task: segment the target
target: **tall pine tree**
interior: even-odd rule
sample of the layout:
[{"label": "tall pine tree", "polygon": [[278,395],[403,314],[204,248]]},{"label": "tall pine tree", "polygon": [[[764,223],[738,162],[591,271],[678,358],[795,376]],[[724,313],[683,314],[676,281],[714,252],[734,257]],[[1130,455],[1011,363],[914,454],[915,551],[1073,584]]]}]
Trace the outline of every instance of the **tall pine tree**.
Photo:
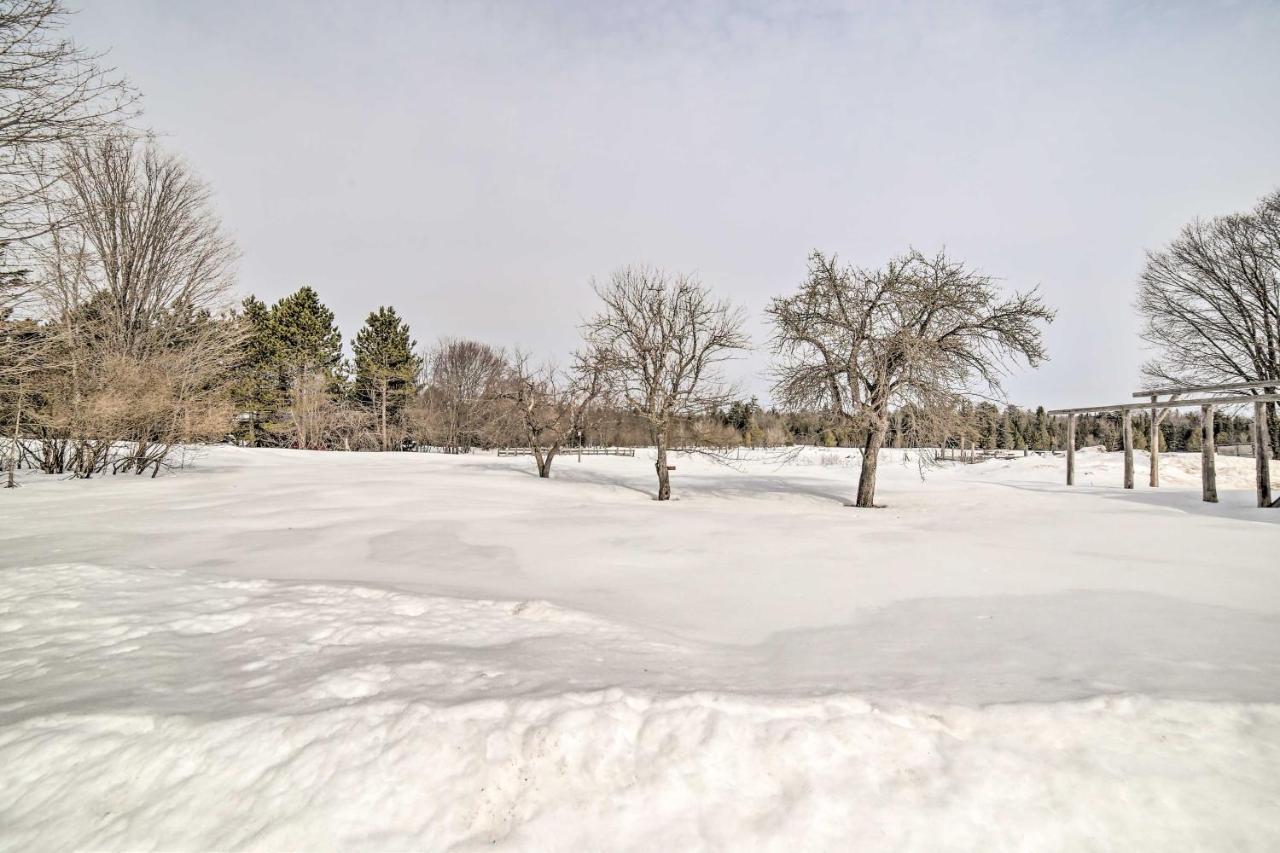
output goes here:
[{"label": "tall pine tree", "polygon": [[1051,437],[1048,419],[1045,408],[1037,405],[1033,425],[1033,433],[1031,445],[1034,450],[1041,451],[1051,450]]},{"label": "tall pine tree", "polygon": [[321,373],[335,377],[341,361],[341,335],[334,321],[334,313],[322,304],[313,288],[305,287],[283,298],[272,307],[268,321],[268,334],[276,363],[295,381],[304,374]]},{"label": "tall pine tree", "polygon": [[299,448],[321,447],[322,414],[330,405],[332,396],[340,388],[342,362],[341,337],[332,312],[322,304],[313,288],[305,287],[275,303],[270,310],[264,334],[266,347],[277,370],[290,424]]},{"label": "tall pine tree", "polygon": [[392,307],[382,307],[370,314],[352,342],[355,365],[354,393],[357,401],[372,414],[376,422],[382,451],[390,450],[390,426],[396,421],[416,390],[418,377],[422,367],[422,358],[414,353],[417,343],[411,339],[409,328]]},{"label": "tall pine tree", "polygon": [[238,412],[242,417],[238,431],[241,438],[251,446],[256,446],[263,440],[257,425],[272,421],[282,401],[279,370],[274,358],[274,345],[270,330],[270,309],[253,295],[243,300],[241,318],[246,327],[243,340],[237,381],[233,393]]}]

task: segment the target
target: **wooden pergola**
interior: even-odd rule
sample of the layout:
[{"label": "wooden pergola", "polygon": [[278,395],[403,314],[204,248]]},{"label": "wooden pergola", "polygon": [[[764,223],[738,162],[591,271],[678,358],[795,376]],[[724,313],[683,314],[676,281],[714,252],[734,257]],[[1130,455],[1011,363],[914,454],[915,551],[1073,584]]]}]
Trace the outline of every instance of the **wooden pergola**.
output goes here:
[{"label": "wooden pergola", "polygon": [[[1253,389],[1274,389],[1280,386],[1280,378],[1262,381],[1152,389],[1134,392],[1133,396],[1146,402],[1051,410],[1049,415],[1067,415],[1067,485],[1075,485],[1075,437],[1077,416],[1084,414],[1121,411],[1124,458],[1124,489],[1134,489],[1132,412],[1149,408],[1151,412],[1150,437],[1150,487],[1159,487],[1159,424],[1171,409],[1200,406],[1201,412],[1202,495],[1205,502],[1217,502],[1214,426],[1214,411],[1221,406],[1254,404],[1253,448],[1256,468],[1257,506],[1262,507],[1280,507],[1280,500],[1272,501],[1269,464],[1270,444],[1264,404],[1280,401],[1280,393],[1246,394],[1241,392]],[[1194,394],[1209,394],[1213,396],[1183,398]]]}]

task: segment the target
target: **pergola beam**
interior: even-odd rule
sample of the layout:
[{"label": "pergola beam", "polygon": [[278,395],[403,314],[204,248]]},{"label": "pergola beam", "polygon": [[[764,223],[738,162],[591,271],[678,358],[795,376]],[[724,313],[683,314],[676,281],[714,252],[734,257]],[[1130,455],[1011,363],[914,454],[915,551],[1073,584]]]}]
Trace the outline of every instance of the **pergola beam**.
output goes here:
[{"label": "pergola beam", "polygon": [[1280,379],[1273,379],[1245,382],[1220,384],[1214,385],[1188,386],[1176,388],[1153,389],[1134,392],[1132,396],[1136,398],[1146,398],[1154,396],[1200,392],[1231,391],[1257,388],[1280,387]]},{"label": "pergola beam", "polygon": [[[1192,407],[1210,405],[1219,406],[1280,402],[1280,394],[1263,394],[1261,395],[1236,395],[1224,397],[1210,397],[1162,402],[1155,404],[1160,408],[1171,408]],[[1139,409],[1148,409],[1154,407],[1151,401],[1139,403],[1129,403],[1050,410],[1047,414],[1054,415],[1065,415],[1131,411]]]}]

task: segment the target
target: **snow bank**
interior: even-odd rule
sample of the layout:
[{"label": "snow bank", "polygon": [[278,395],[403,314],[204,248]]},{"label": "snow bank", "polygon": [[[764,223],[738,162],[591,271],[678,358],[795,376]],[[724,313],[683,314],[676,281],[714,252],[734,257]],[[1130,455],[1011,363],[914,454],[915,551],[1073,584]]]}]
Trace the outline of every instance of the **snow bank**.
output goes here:
[{"label": "snow bank", "polygon": [[1120,696],[1073,702],[964,707],[862,699],[853,695],[773,696],[574,685],[534,661],[552,651],[575,659],[600,658],[614,679],[627,679],[627,647],[644,644],[627,629],[547,605],[458,600],[359,587],[208,579],[162,570],[126,572],[90,566],[48,566],[5,572],[0,673],[6,688],[0,714],[0,847],[7,849],[475,849],[497,845],[527,849],[997,849],[1268,849],[1280,840],[1280,705],[1203,703]]},{"label": "snow bank", "polygon": [[375,702],[300,717],[278,714],[210,720],[195,716],[48,715],[7,727],[0,739],[2,842],[11,849],[473,849],[498,844],[525,849],[821,849],[984,850],[996,849],[1269,850],[1279,844],[1280,709],[1112,699],[1058,706],[1005,706],[983,709],[879,708],[844,695],[791,703],[706,694],[661,698],[616,691],[454,705]]}]

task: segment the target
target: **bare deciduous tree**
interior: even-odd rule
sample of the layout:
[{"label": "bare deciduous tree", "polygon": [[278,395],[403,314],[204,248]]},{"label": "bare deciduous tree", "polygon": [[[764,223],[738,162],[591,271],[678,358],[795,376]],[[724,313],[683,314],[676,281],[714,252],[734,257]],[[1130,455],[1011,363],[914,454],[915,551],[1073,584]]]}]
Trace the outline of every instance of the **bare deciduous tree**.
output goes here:
[{"label": "bare deciduous tree", "polygon": [[54,176],[41,166],[52,149],[69,142],[81,141],[127,116],[136,96],[130,87],[100,63],[100,57],[85,52],[60,33],[69,14],[60,0],[0,0],[0,234],[6,240],[23,239],[44,231],[49,226],[40,197]]},{"label": "bare deciduous tree", "polygon": [[767,311],[775,327],[774,347],[778,359],[775,397],[789,406],[823,408],[867,431],[856,506],[873,507],[879,449],[883,448],[893,408],[912,403],[918,413],[951,410],[958,395],[979,388],[998,393],[1000,377],[1013,358],[1022,358],[1034,367],[1045,358],[1039,324],[1053,320],[1053,314],[1033,292],[1004,297],[991,279],[948,259],[942,252],[931,258],[913,250],[875,271],[839,265],[835,256],[812,253],[807,278],[795,295],[774,299]]},{"label": "bare deciduous tree", "polygon": [[[42,315],[47,358],[41,395],[45,405],[39,414],[53,442],[72,442],[73,470],[85,477],[112,464],[117,471],[156,472],[176,441],[224,435],[230,416],[225,392],[241,334],[240,325],[227,316],[236,252],[211,211],[206,188],[177,159],[159,151],[151,141],[117,134],[66,147],[63,177],[44,197],[53,227],[33,245],[35,291]],[[128,441],[133,447],[124,457],[114,457],[118,443]]]},{"label": "bare deciduous tree", "polygon": [[[1280,376],[1280,190],[1263,198],[1251,212],[1192,222],[1163,250],[1149,253],[1141,278],[1137,307],[1145,318],[1143,339],[1159,349],[1160,356],[1144,365],[1144,375],[1161,384],[1185,385],[1264,380]],[[1280,455],[1280,434],[1276,405],[1267,406],[1273,453]],[[1276,388],[1258,389],[1254,393],[1274,393]]]},{"label": "bare deciduous tree", "polygon": [[658,501],[670,500],[669,450],[672,427],[678,420],[696,418],[728,403],[733,396],[719,373],[720,364],[748,347],[741,310],[715,297],[691,275],[670,275],[648,267],[625,267],[615,272],[608,282],[594,285],[604,309],[584,325],[588,356],[601,367],[605,381],[616,400],[646,421],[657,452]]},{"label": "bare deciduous tree", "polygon": [[417,420],[435,442],[451,448],[465,448],[484,443],[493,423],[492,409],[497,387],[507,367],[506,356],[502,351],[477,341],[446,339],[439,342],[426,356],[427,382]]},{"label": "bare deciduous tree", "polygon": [[549,478],[554,459],[568,440],[581,440],[586,414],[603,389],[603,375],[598,364],[583,356],[577,358],[572,370],[566,374],[552,366],[533,367],[527,354],[517,351],[497,396],[507,403],[509,417],[513,418],[532,452],[540,478]]}]

